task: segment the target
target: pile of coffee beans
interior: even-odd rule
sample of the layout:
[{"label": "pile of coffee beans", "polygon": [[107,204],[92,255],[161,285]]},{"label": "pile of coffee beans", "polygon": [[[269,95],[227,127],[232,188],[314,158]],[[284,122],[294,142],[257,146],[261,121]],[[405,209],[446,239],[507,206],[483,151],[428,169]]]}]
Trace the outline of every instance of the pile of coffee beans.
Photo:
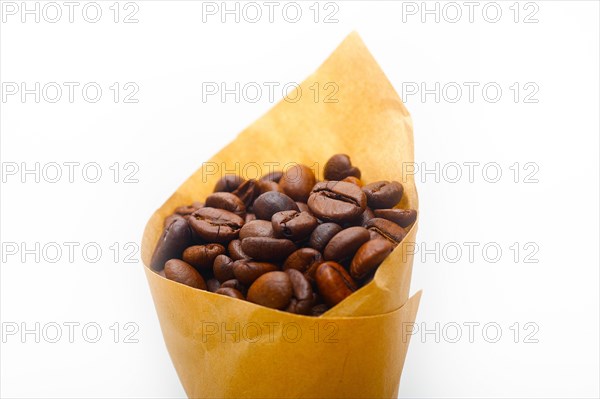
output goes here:
[{"label": "pile of coffee beans", "polygon": [[360,170],[352,165],[348,155],[338,154],[330,158],[324,168],[324,181],[318,181],[311,169],[303,165],[296,165],[283,172],[272,172],[259,179],[246,180],[237,175],[226,175],[217,182],[213,192],[204,201],[177,208],[173,214],[165,219],[165,226],[152,258],[151,268],[169,279],[194,287],[273,308],[306,315],[319,315],[340,302],[370,280],[378,267],[406,235],[406,230],[416,221],[417,211],[394,208],[403,197],[403,186],[397,181],[380,181],[363,185]]}]

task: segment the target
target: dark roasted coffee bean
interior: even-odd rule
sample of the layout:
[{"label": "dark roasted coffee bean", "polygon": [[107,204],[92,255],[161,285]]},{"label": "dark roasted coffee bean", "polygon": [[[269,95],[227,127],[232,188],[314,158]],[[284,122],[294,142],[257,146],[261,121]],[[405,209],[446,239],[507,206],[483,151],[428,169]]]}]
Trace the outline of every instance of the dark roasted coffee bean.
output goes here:
[{"label": "dark roasted coffee bean", "polygon": [[155,248],[150,265],[153,270],[162,270],[169,259],[181,258],[183,251],[189,246],[193,244],[191,230],[187,220],[183,219],[176,219],[165,228]]},{"label": "dark roasted coffee bean", "polygon": [[326,180],[332,180],[336,181],[341,180],[349,176],[353,176],[360,179],[361,175],[360,170],[352,165],[349,156],[344,154],[336,154],[330,158],[327,162],[324,167],[324,176]]},{"label": "dark roasted coffee bean", "polygon": [[212,278],[206,281],[207,289],[208,291],[212,292],[216,292],[220,287],[220,283],[216,278]]},{"label": "dark roasted coffee bean", "polygon": [[296,201],[305,202],[307,201],[312,189],[316,183],[316,179],[312,170],[308,167],[304,165],[298,164],[291,167],[285,171],[279,183],[284,193]]},{"label": "dark roasted coffee bean", "polygon": [[221,209],[205,207],[197,210],[189,217],[189,222],[194,231],[203,239],[209,242],[227,243],[238,236],[239,230],[243,226],[244,220],[234,213]]},{"label": "dark roasted coffee bean", "polygon": [[367,229],[359,226],[355,226],[342,230],[331,239],[325,248],[324,253],[324,260],[330,260],[341,261],[352,257],[361,245],[362,245],[371,238]]},{"label": "dark roasted coffee bean", "polygon": [[231,193],[233,194],[240,198],[240,199],[245,205],[248,210],[260,193],[260,188],[257,183],[255,179],[251,179],[244,182],[236,189]]},{"label": "dark roasted coffee bean", "polygon": [[270,221],[262,220],[255,220],[245,224],[241,229],[239,235],[240,239],[243,239],[247,237],[275,237],[272,223]]},{"label": "dark roasted coffee bean", "polygon": [[175,209],[175,213],[180,215],[183,216],[188,215],[192,213],[196,210],[203,207],[205,205],[201,202],[195,201],[197,202],[192,203],[192,205],[185,206],[181,206]]},{"label": "dark roasted coffee bean", "polygon": [[179,259],[170,259],[165,264],[165,276],[169,279],[194,288],[205,290],[207,289],[206,283],[200,273],[189,264]]},{"label": "dark roasted coffee bean", "polygon": [[222,295],[227,296],[234,298],[243,300],[245,299],[243,294],[239,291],[233,288],[227,287],[222,287],[218,289],[217,289],[215,293]]},{"label": "dark roasted coffee bean", "polygon": [[293,294],[292,283],[288,274],[278,271],[273,271],[260,276],[249,288],[247,297],[248,301],[264,306],[275,309],[285,309],[289,304]]},{"label": "dark roasted coffee bean", "polygon": [[330,306],[334,306],[353,293],[358,288],[352,278],[340,264],[330,261],[321,263],[316,272],[315,277],[319,292],[324,301]]},{"label": "dark roasted coffee bean", "polygon": [[383,218],[373,218],[365,224],[365,227],[369,229],[374,231],[390,241],[394,244],[399,244],[406,235],[406,231],[401,227],[395,223]]},{"label": "dark roasted coffee bean", "polygon": [[296,246],[291,240],[266,237],[249,237],[242,240],[242,248],[245,254],[254,259],[266,261],[282,261],[298,248]]},{"label": "dark roasted coffee bean", "polygon": [[311,285],[302,273],[294,269],[289,269],[285,271],[288,275],[292,283],[293,300],[295,298],[294,304],[292,309],[290,309],[293,313],[302,314],[308,314],[314,302],[314,297]]},{"label": "dark roasted coffee bean", "polygon": [[214,188],[213,192],[232,192],[238,188],[245,180],[241,176],[228,174],[219,179],[216,184]]},{"label": "dark roasted coffee bean", "polygon": [[266,220],[270,221],[274,214],[281,211],[292,210],[299,210],[295,202],[288,196],[282,193],[274,191],[270,191],[261,195],[254,201],[253,208],[255,214],[258,219]]},{"label": "dark roasted coffee bean", "polygon": [[165,218],[163,225],[164,229],[165,228],[171,224],[173,222],[178,219],[184,220],[184,216],[175,213]]},{"label": "dark roasted coffee bean", "polygon": [[278,270],[278,268],[275,264],[266,262],[259,262],[248,260],[239,260],[234,262],[233,269],[235,278],[244,285],[249,286],[259,277],[264,274],[270,272]]},{"label": "dark roasted coffee bean", "polygon": [[308,212],[300,212],[293,210],[289,211],[283,211],[275,213],[272,217],[272,225],[275,236],[287,238],[295,242],[300,241],[308,237],[318,224],[317,219]]},{"label": "dark roasted coffee bean", "polygon": [[216,279],[221,283],[231,279],[235,278],[233,271],[233,265],[234,261],[229,256],[225,255],[218,255],[215,259],[213,265],[213,273]]},{"label": "dark roasted coffee bean", "polygon": [[301,213],[302,212],[307,212],[311,214],[310,209],[306,203],[302,202],[296,201],[296,203]]},{"label": "dark roasted coffee bean", "polygon": [[197,245],[189,247],[183,252],[182,259],[200,271],[203,270],[208,270],[212,268],[214,261],[217,256],[225,253],[225,249],[222,245],[214,243],[216,244]]},{"label": "dark roasted coffee bean", "polygon": [[362,279],[377,268],[383,261],[393,250],[393,246],[390,241],[383,239],[378,239],[376,240],[368,241],[361,246],[353,257],[350,267],[350,275],[356,279]]},{"label": "dark roasted coffee bean", "polygon": [[254,220],[256,220],[256,217],[254,213],[247,212],[246,215],[245,219],[245,223],[248,223]]},{"label": "dark roasted coffee bean", "polygon": [[342,227],[335,223],[323,223],[316,227],[313,231],[310,237],[309,244],[310,246],[318,251],[322,252],[330,239],[342,230]]},{"label": "dark roasted coffee bean", "polygon": [[391,221],[395,223],[404,228],[409,226],[416,221],[417,215],[417,211],[413,209],[378,209],[374,211],[375,217],[383,218]]},{"label": "dark roasted coffee bean", "polygon": [[392,208],[400,202],[403,194],[403,187],[401,183],[394,181],[391,182],[387,181],[380,181],[365,185],[362,189],[366,194],[369,207],[375,209]]},{"label": "dark roasted coffee bean", "polygon": [[348,182],[356,185],[360,187],[364,186],[363,185],[362,181],[358,178],[354,176],[349,176],[339,181],[341,181]]},{"label": "dark roasted coffee bean", "polygon": [[278,183],[283,175],[283,171],[273,171],[264,175],[259,179],[262,181],[272,181]]},{"label": "dark roasted coffee bean", "polygon": [[293,252],[285,261],[283,265],[284,270],[290,269],[294,269],[304,273],[310,268],[313,264],[322,262],[323,259],[321,253],[314,249],[304,247],[306,248],[301,248]]},{"label": "dark roasted coffee bean", "polygon": [[244,252],[241,245],[241,240],[237,239],[233,240],[229,243],[227,248],[229,256],[234,260],[248,259],[251,257],[244,253]]},{"label": "dark roasted coffee bean", "polygon": [[219,192],[209,195],[206,199],[206,207],[210,207],[214,208],[223,209],[234,213],[244,219],[245,218],[246,210],[245,204],[235,195],[231,193],[227,192]]},{"label": "dark roasted coffee bean", "polygon": [[239,291],[244,295],[246,294],[247,290],[247,288],[238,280],[234,278],[221,283],[221,288],[233,288]]},{"label": "dark roasted coffee bean", "polygon": [[313,316],[320,316],[328,310],[329,310],[329,307],[325,304],[317,304],[311,308],[310,315]]},{"label": "dark roasted coffee bean", "polygon": [[365,193],[357,186],[351,183],[335,181],[317,183],[314,187],[308,201],[308,205],[312,213],[320,219],[338,223],[348,222],[353,220],[363,213],[366,208],[367,203]]}]

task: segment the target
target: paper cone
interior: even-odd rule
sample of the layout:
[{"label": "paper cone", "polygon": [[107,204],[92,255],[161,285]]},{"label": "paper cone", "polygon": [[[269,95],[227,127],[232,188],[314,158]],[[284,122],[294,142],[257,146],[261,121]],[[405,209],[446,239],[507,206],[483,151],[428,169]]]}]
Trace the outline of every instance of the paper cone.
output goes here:
[{"label": "paper cone", "polygon": [[[238,165],[285,165],[291,162],[303,163],[320,170],[330,156],[337,153],[346,153],[361,170],[363,181],[394,180],[403,182],[404,195],[399,207],[418,209],[418,199],[413,177],[405,173],[405,165],[414,161],[412,123],[408,112],[390,83],[357,34],[353,33],[347,37],[323,65],[291,94],[249,127],[191,176],[151,218],[146,227],[142,241],[142,258],[168,350],[187,394],[192,397],[264,398],[311,397],[327,398],[394,397],[397,393],[409,337],[419,303],[420,293],[408,300],[413,258],[412,251],[417,229],[416,222],[404,240],[379,267],[373,280],[319,318],[294,315],[185,286],[163,278],[148,268],[153,250],[162,231],[163,221],[176,207],[207,198],[223,170],[233,170]],[[328,99],[336,102],[315,101],[314,92],[315,85],[339,89]]]}]

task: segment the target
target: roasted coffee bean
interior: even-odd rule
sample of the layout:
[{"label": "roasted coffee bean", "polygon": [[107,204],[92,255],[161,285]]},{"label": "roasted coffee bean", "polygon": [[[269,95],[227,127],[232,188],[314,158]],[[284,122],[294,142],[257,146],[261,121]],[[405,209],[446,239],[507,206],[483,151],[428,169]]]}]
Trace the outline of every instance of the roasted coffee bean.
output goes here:
[{"label": "roasted coffee bean", "polygon": [[242,248],[245,254],[254,259],[265,261],[269,260],[276,261],[282,261],[298,248],[296,246],[291,240],[266,237],[247,237],[242,240]]},{"label": "roasted coffee bean", "polygon": [[248,210],[259,195],[260,193],[260,188],[257,183],[255,179],[251,179],[244,182],[236,189],[231,193],[233,194],[240,198],[240,199],[245,205]]},{"label": "roasted coffee bean", "polygon": [[182,259],[200,271],[203,270],[208,270],[213,267],[213,264],[216,257],[225,253],[225,248],[219,244],[208,244],[204,245],[197,245],[189,247],[183,251]]},{"label": "roasted coffee bean", "polygon": [[257,219],[254,213],[248,212],[246,214],[245,220],[245,224],[250,222]]},{"label": "roasted coffee bean", "polygon": [[229,174],[224,176],[218,180],[214,188],[213,192],[232,192],[238,188],[245,180],[241,177],[237,175],[233,175]]},{"label": "roasted coffee bean", "polygon": [[210,207],[214,208],[223,209],[234,213],[244,219],[246,214],[246,208],[244,203],[235,195],[231,193],[227,192],[219,192],[209,195],[206,199],[206,207]]},{"label": "roasted coffee bean", "polygon": [[330,158],[327,162],[324,167],[324,174],[325,180],[339,181],[349,176],[353,176],[360,179],[361,175],[360,170],[352,165],[349,156],[344,154],[336,154]]},{"label": "roasted coffee bean", "polygon": [[270,272],[278,270],[278,268],[275,264],[266,262],[260,262],[248,260],[239,260],[234,262],[233,269],[235,278],[244,285],[249,286],[259,277],[264,274]]},{"label": "roasted coffee bean", "polygon": [[234,260],[248,259],[250,258],[243,250],[241,244],[241,240],[237,239],[233,240],[229,243],[227,248],[229,256]]},{"label": "roasted coffee bean", "polygon": [[301,213],[302,212],[306,212],[311,213],[310,210],[310,209],[306,203],[302,202],[296,201],[296,203]]},{"label": "roasted coffee bean", "polygon": [[323,223],[316,227],[313,231],[310,237],[309,244],[310,246],[318,251],[322,252],[330,239],[342,230],[342,227],[335,223]]},{"label": "roasted coffee bean", "polygon": [[327,305],[334,306],[353,293],[358,288],[352,278],[340,264],[332,261],[328,261],[320,264],[315,275],[316,282],[321,296]]},{"label": "roasted coffee bean", "polygon": [[229,256],[225,255],[218,255],[215,259],[213,265],[213,273],[215,277],[218,281],[222,283],[228,280],[236,278],[233,271],[233,267],[234,261]]},{"label": "roasted coffee bean", "polygon": [[293,269],[289,269],[285,271],[288,275],[292,283],[292,288],[294,303],[288,306],[288,311],[299,314],[308,314],[314,302],[314,297],[311,285],[300,271]]},{"label": "roasted coffee bean", "polygon": [[329,307],[325,304],[317,304],[311,308],[310,315],[313,316],[320,316],[328,310],[329,310]]},{"label": "roasted coffee bean", "polygon": [[362,245],[371,238],[367,229],[359,226],[355,226],[342,230],[331,239],[325,248],[323,255],[325,260],[330,260],[341,261],[352,257],[361,245]]},{"label": "roasted coffee bean", "polygon": [[185,220],[184,216],[175,213],[165,218],[163,225],[163,228],[165,228],[171,224],[173,222],[178,219]]},{"label": "roasted coffee bean", "polygon": [[354,176],[349,176],[341,180],[342,181],[351,183],[356,185],[360,187],[364,186],[363,185],[362,181],[358,178]]},{"label": "roasted coffee bean", "polygon": [[194,231],[203,239],[209,242],[227,243],[238,236],[240,228],[243,226],[244,220],[234,213],[221,209],[205,207],[197,210],[189,217],[189,222]]},{"label": "roasted coffee bean", "polygon": [[401,227],[395,223],[383,218],[373,218],[366,223],[365,226],[367,228],[374,231],[390,241],[394,244],[399,244],[406,235],[406,231]]},{"label": "roasted coffee bean", "polygon": [[259,195],[266,193],[265,192],[273,191],[282,192],[283,194],[283,190],[278,183],[271,181],[264,181],[259,180],[257,183],[259,191]]},{"label": "roasted coffee bean", "polygon": [[284,193],[296,201],[305,202],[307,201],[314,185],[316,184],[316,179],[312,170],[308,167],[304,165],[298,164],[291,167],[285,171],[279,183]]},{"label": "roasted coffee bean", "polygon": [[165,264],[165,276],[169,279],[194,288],[205,290],[207,289],[206,283],[200,273],[189,264],[179,259],[170,259]]},{"label": "roasted coffee bean", "polygon": [[270,221],[274,214],[281,211],[292,210],[300,211],[294,200],[282,193],[274,191],[270,191],[261,195],[254,201],[253,208],[255,214],[258,219],[266,220]]},{"label": "roasted coffee bean", "polygon": [[239,238],[242,239],[249,237],[275,237],[272,223],[270,221],[262,220],[255,220],[245,224],[241,229],[239,234]]},{"label": "roasted coffee bean", "polygon": [[272,171],[267,174],[262,176],[259,181],[272,181],[278,183],[283,175],[283,171]]},{"label": "roasted coffee bean", "polygon": [[318,222],[316,218],[307,212],[300,212],[293,210],[289,211],[283,211],[275,213],[272,217],[272,225],[274,233],[278,237],[284,237],[296,242],[308,238],[318,224]]},{"label": "roasted coffee bean", "polygon": [[220,287],[220,283],[216,278],[212,278],[206,281],[207,289],[208,291],[212,292],[216,292]]},{"label": "roasted coffee bean", "polygon": [[203,207],[205,205],[201,202],[196,201],[190,205],[186,206],[181,206],[175,209],[175,213],[180,215],[183,216],[188,215],[192,213],[198,209]]},{"label": "roasted coffee bean", "polygon": [[193,244],[192,239],[192,235],[190,227],[186,219],[176,219],[165,228],[155,248],[151,261],[150,267],[154,270],[162,270],[169,259],[181,258],[183,251],[189,246]]},{"label": "roasted coffee bean", "polygon": [[369,207],[375,209],[392,208],[400,202],[403,194],[403,187],[401,183],[394,181],[391,182],[387,181],[380,181],[378,182],[371,183],[362,187],[363,192],[366,194]]},{"label": "roasted coffee bean", "polygon": [[374,211],[375,217],[383,218],[391,221],[395,223],[404,228],[409,226],[416,221],[417,215],[416,210],[412,209],[378,209]]},{"label": "roasted coffee bean", "polygon": [[366,208],[367,203],[365,193],[356,185],[351,183],[335,181],[317,183],[314,187],[308,201],[308,205],[312,213],[317,217],[323,220],[340,223],[352,221],[362,214]]},{"label": "roasted coffee bean", "polygon": [[297,270],[303,273],[305,273],[313,264],[322,262],[323,258],[320,252],[312,248],[308,248],[304,247],[306,248],[301,248],[293,252],[285,261],[283,265],[283,270],[293,269]]},{"label": "roasted coffee bean", "polygon": [[361,246],[353,257],[350,267],[350,275],[356,279],[362,279],[379,266],[383,261],[393,250],[393,246],[390,241],[383,239],[378,239],[376,240],[368,241]]},{"label": "roasted coffee bean", "polygon": [[275,309],[285,309],[289,304],[293,294],[293,288],[289,275],[284,272],[278,271],[272,271],[261,276],[249,287],[247,299],[251,302]]},{"label": "roasted coffee bean", "polygon": [[233,288],[227,287],[221,287],[214,292],[217,294],[228,296],[234,298],[243,300],[245,299],[243,294],[239,291]]},{"label": "roasted coffee bean", "polygon": [[221,288],[233,288],[245,295],[247,291],[247,289],[241,282],[236,279],[231,279],[221,283]]}]

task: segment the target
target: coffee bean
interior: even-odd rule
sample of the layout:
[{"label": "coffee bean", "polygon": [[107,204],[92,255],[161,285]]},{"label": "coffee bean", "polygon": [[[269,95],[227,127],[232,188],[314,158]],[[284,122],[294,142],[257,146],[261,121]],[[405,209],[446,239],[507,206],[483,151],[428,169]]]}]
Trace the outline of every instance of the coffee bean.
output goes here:
[{"label": "coffee bean", "polygon": [[298,248],[296,246],[291,240],[266,237],[247,237],[242,240],[242,248],[245,254],[256,260],[263,260],[282,261]]},{"label": "coffee bean", "polygon": [[392,208],[400,202],[403,194],[403,187],[400,182],[392,181],[393,182],[385,181],[380,181],[365,185],[362,189],[366,195],[368,204],[372,209]]},{"label": "coffee bean", "polygon": [[312,213],[317,217],[323,220],[340,223],[351,221],[363,213],[366,208],[367,203],[365,193],[357,186],[351,183],[335,181],[317,183],[314,187],[308,201],[308,205]]},{"label": "coffee bean", "polygon": [[293,269],[289,269],[285,271],[288,275],[292,283],[292,288],[294,303],[289,305],[287,310],[299,314],[308,314],[313,304],[314,299],[313,292],[311,285],[300,271]]},{"label": "coffee bean", "polygon": [[285,261],[283,265],[283,270],[294,269],[299,271],[303,273],[307,271],[313,264],[322,262],[322,254],[314,249],[304,247],[306,248],[301,248],[293,252]]},{"label": "coffee bean", "polygon": [[241,244],[241,240],[237,239],[233,240],[229,243],[227,248],[229,256],[234,260],[249,259],[250,259],[250,255],[249,257],[243,250]]},{"label": "coffee bean", "polygon": [[189,219],[190,224],[194,231],[203,239],[209,242],[226,243],[237,237],[240,229],[243,225],[244,221],[241,217],[231,212],[221,209],[205,207],[194,212]]},{"label": "coffee bean", "polygon": [[284,192],[295,201],[306,202],[308,199],[312,189],[316,183],[316,179],[312,170],[307,166],[299,164],[289,168],[284,173],[279,183]]},{"label": "coffee bean", "polygon": [[417,211],[412,209],[378,209],[374,211],[375,217],[383,218],[391,221],[395,223],[404,228],[409,226],[416,221],[417,215]]},{"label": "coffee bean", "polygon": [[354,176],[349,176],[342,179],[340,181],[348,182],[357,185],[358,187],[362,187],[363,185],[362,181],[358,178]]},{"label": "coffee bean", "polygon": [[162,234],[158,241],[153,254],[150,266],[153,270],[162,270],[169,259],[181,258],[183,252],[188,246],[192,245],[192,234],[189,226],[187,220],[183,219],[176,219],[164,229]]},{"label": "coffee bean", "polygon": [[212,268],[214,261],[217,256],[225,253],[225,248],[219,244],[208,244],[204,245],[197,245],[189,247],[184,250],[182,257],[183,260],[198,270],[206,270]]},{"label": "coffee bean", "polygon": [[244,203],[235,195],[231,193],[227,192],[219,192],[209,195],[206,199],[206,207],[210,207],[214,208],[223,209],[234,213],[244,219],[246,214],[246,208]]},{"label": "coffee bean", "polygon": [[248,260],[239,260],[234,262],[233,269],[234,274],[235,278],[243,284],[247,286],[251,285],[257,278],[266,273],[278,270],[278,268],[275,264],[266,262],[260,262]]},{"label": "coffee bean", "polygon": [[379,266],[383,261],[393,250],[393,246],[390,241],[383,239],[378,239],[376,240],[368,241],[361,246],[353,257],[350,267],[350,275],[356,279],[362,279]]},{"label": "coffee bean", "polygon": [[283,175],[283,171],[273,171],[263,175],[260,179],[260,181],[272,181],[278,183]]},{"label": "coffee bean", "polygon": [[246,209],[250,209],[251,206],[260,193],[260,188],[257,183],[253,178],[249,180],[245,181],[237,188],[231,193],[235,195],[243,202],[246,207]]},{"label": "coffee bean", "polygon": [[359,226],[355,226],[342,230],[331,239],[325,248],[324,253],[324,260],[330,260],[341,261],[352,257],[361,245],[362,245],[371,238],[367,229]]},{"label": "coffee bean", "polygon": [[213,278],[210,279],[206,281],[207,289],[208,291],[212,292],[216,292],[220,287],[220,283],[217,279]]},{"label": "coffee bean", "polygon": [[192,213],[198,209],[203,207],[205,205],[202,203],[197,201],[187,206],[181,206],[175,209],[175,213],[180,215],[183,216],[188,215]]},{"label": "coffee bean", "polygon": [[245,299],[243,294],[239,291],[233,288],[227,287],[221,287],[214,292],[217,294],[228,296],[234,298],[243,300]]},{"label": "coffee bean", "polygon": [[191,287],[203,290],[207,289],[206,283],[200,273],[190,265],[183,261],[178,259],[170,259],[165,264],[165,276],[169,279]]},{"label": "coffee bean", "polygon": [[218,180],[214,188],[213,192],[232,192],[238,188],[245,180],[241,177],[237,175],[233,175],[229,174],[224,176]]},{"label": "coffee bean", "polygon": [[221,283],[221,288],[232,288],[237,290],[243,294],[244,295],[246,295],[247,289],[239,280],[235,279],[231,279]]},{"label": "coffee bean", "polygon": [[164,220],[163,227],[164,228],[168,227],[171,223],[178,219],[185,220],[184,216],[175,213],[171,215],[170,215]]},{"label": "coffee bean", "polygon": [[262,220],[255,220],[245,224],[241,229],[239,235],[240,239],[243,239],[247,237],[275,237],[272,223],[270,221]]},{"label": "coffee bean", "polygon": [[296,242],[307,238],[312,232],[318,224],[318,222],[316,218],[307,212],[300,212],[293,210],[289,211],[283,211],[275,213],[272,217],[272,227],[276,236],[286,238]]},{"label": "coffee bean", "polygon": [[316,271],[315,278],[320,294],[327,305],[334,306],[353,293],[357,288],[356,284],[351,277],[341,265],[332,261],[328,261],[320,264]]},{"label": "coffee bean", "polygon": [[274,214],[281,211],[292,210],[299,211],[298,207],[294,201],[289,197],[281,192],[271,191],[260,195],[254,202],[253,209],[257,219],[268,220],[269,222]]},{"label": "coffee bean", "polygon": [[257,183],[259,194],[260,195],[265,193],[266,192],[273,191],[282,192],[283,194],[283,190],[278,183],[271,181],[264,181],[259,180]]},{"label": "coffee bean", "polygon": [[335,223],[323,223],[316,227],[313,231],[310,237],[309,244],[310,246],[318,251],[322,252],[330,239],[342,230],[342,227]]},{"label": "coffee bean", "polygon": [[289,305],[293,292],[292,283],[289,277],[285,272],[273,271],[260,276],[250,287],[248,291],[248,301],[264,306],[275,309],[284,309]]},{"label": "coffee bean", "polygon": [[215,259],[213,265],[213,273],[216,279],[221,283],[231,279],[234,279],[235,277],[233,270],[233,265],[234,261],[230,257],[226,255],[218,255]]},{"label": "coffee bean", "polygon": [[366,223],[365,226],[367,228],[374,231],[382,236],[396,245],[401,242],[406,235],[406,233],[404,229],[395,223],[383,218],[373,218]]},{"label": "coffee bean", "polygon": [[360,170],[352,165],[349,156],[344,154],[336,154],[329,159],[326,163],[324,167],[324,174],[325,180],[329,180],[336,181],[341,180],[349,176],[353,176],[360,179],[361,175]]},{"label": "coffee bean", "polygon": [[295,201],[301,213],[302,212],[306,212],[311,213],[310,210],[310,209],[306,203],[304,202]]}]

